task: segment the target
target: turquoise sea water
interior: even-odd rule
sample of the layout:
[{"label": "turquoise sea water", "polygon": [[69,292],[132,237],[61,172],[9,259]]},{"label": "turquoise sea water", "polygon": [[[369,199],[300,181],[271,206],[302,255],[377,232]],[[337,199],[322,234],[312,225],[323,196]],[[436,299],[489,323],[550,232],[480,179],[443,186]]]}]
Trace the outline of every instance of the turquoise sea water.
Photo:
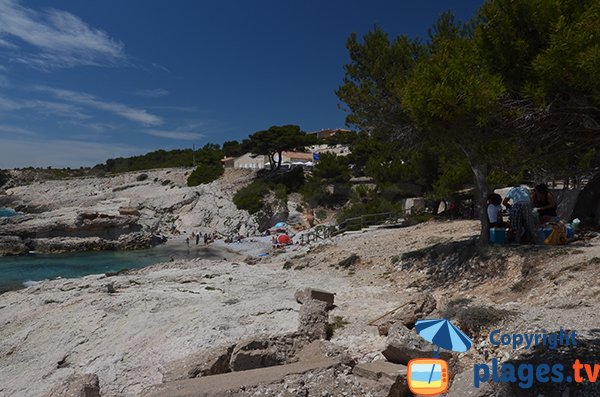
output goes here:
[{"label": "turquoise sea water", "polygon": [[96,274],[127,269],[141,268],[156,263],[169,261],[171,258],[178,259],[202,257],[207,258],[221,258],[202,248],[181,249],[165,246],[159,246],[148,250],[128,251],[110,251],[43,255],[37,254],[14,257],[0,257],[0,293],[10,290],[17,289],[29,284],[33,281],[38,281],[60,277],[65,278],[79,277],[91,274]]},{"label": "turquoise sea water", "polygon": [[0,217],[9,217],[17,215],[17,214],[13,209],[0,207]]}]

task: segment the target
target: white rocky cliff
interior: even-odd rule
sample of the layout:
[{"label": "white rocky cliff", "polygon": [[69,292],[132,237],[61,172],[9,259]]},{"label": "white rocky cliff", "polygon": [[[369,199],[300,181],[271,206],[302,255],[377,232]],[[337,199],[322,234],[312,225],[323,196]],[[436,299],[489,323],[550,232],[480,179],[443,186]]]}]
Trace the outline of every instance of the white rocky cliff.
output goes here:
[{"label": "white rocky cliff", "polygon": [[0,206],[11,207],[23,212],[21,216],[0,219],[0,254],[18,254],[30,251],[51,252],[114,249],[128,249],[149,247],[162,241],[175,230],[180,233],[190,233],[194,230],[229,235],[236,233],[251,234],[257,230],[257,224],[247,212],[238,210],[232,202],[232,198],[238,188],[251,181],[251,170],[227,170],[223,177],[209,184],[192,187],[185,186],[190,169],[177,168],[160,170],[133,172],[105,178],[88,178],[38,182],[9,189],[0,196]]}]

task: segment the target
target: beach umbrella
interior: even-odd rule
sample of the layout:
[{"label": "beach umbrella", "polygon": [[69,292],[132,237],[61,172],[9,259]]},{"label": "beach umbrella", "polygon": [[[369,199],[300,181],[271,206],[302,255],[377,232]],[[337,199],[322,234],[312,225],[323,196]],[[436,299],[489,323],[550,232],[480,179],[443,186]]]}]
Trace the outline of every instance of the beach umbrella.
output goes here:
[{"label": "beach umbrella", "polygon": [[[422,338],[437,346],[437,351],[434,352],[434,358],[438,355],[440,348],[458,352],[465,352],[471,347],[472,343],[471,339],[455,326],[448,319],[434,319],[430,320],[418,320],[415,325],[415,329]],[[433,364],[428,383],[430,383],[435,369],[435,364]]]},{"label": "beach umbrella", "polygon": [[283,228],[287,225],[286,224],[285,222],[280,222],[276,223],[273,227],[274,228]]},{"label": "beach umbrella", "polygon": [[471,339],[449,321],[445,319],[433,319],[431,320],[418,320],[415,325],[415,329],[422,338],[437,346],[439,352],[439,348],[459,352],[465,352],[471,347],[472,343]]},{"label": "beach umbrella", "polygon": [[291,238],[286,234],[282,234],[277,237],[278,242],[283,245],[287,245],[291,243]]}]

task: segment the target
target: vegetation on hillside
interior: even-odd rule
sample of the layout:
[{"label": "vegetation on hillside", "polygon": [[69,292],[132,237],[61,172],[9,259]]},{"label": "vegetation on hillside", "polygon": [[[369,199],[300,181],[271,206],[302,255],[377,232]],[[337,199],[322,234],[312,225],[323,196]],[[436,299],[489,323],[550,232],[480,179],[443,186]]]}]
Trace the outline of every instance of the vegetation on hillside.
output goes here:
[{"label": "vegetation on hillside", "polygon": [[3,170],[0,169],[0,187],[4,186],[10,179],[10,175],[7,171]]},{"label": "vegetation on hillside", "polygon": [[[475,19],[467,23],[456,22],[450,13],[443,14],[430,30],[428,40],[422,41],[403,36],[390,40],[385,32],[377,27],[359,40],[356,34],[350,36],[347,45],[351,61],[345,67],[345,79],[336,93],[349,109],[347,121],[381,146],[387,146],[376,161],[373,157],[363,158],[365,173],[378,170],[397,180],[407,171],[408,150],[428,148],[444,168],[434,173],[433,189],[455,185],[463,179],[466,165],[477,188],[479,204],[483,207],[492,183],[507,181],[517,176],[536,178],[530,170],[541,169],[548,175],[569,172],[567,164],[600,164],[598,154],[590,154],[587,148],[598,147],[600,138],[600,85],[597,78],[600,72],[600,33],[596,21],[600,16],[600,4],[596,1],[559,0],[554,2],[497,0],[485,2]],[[487,240],[485,211],[481,211],[482,230],[481,241]],[[374,153],[367,138],[364,147]],[[377,166],[388,164],[387,170]]]}]

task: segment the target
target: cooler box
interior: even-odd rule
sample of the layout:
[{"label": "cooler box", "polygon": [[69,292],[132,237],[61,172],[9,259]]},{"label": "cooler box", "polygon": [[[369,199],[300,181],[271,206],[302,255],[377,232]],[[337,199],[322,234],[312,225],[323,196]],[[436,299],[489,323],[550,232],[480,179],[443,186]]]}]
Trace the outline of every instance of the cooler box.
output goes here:
[{"label": "cooler box", "polygon": [[[549,237],[549,236],[552,232],[553,228],[551,227],[546,227],[542,229],[538,229],[537,234],[538,232],[538,238],[542,241]],[[569,223],[569,225],[566,225],[566,231],[567,239],[570,239],[574,237],[574,232],[572,227]]]},{"label": "cooler box", "polygon": [[572,224],[568,224],[566,227],[566,230],[567,238],[570,239],[574,237],[574,231],[572,226],[570,225]]},{"label": "cooler box", "polygon": [[538,234],[542,241],[549,237],[550,234],[552,233],[553,229],[552,227],[546,227],[538,230]]},{"label": "cooler box", "polygon": [[504,228],[490,228],[490,242],[494,244],[503,244],[505,243],[506,233],[506,229]]}]

